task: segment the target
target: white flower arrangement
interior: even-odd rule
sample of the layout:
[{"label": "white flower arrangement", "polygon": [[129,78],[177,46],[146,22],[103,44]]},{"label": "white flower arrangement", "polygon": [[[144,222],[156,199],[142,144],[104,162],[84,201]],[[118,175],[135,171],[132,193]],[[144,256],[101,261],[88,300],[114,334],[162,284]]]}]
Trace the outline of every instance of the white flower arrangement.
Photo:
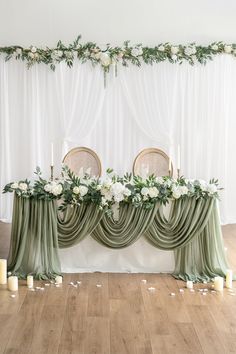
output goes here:
[{"label": "white flower arrangement", "polygon": [[79,206],[82,203],[93,203],[101,209],[111,213],[114,208],[114,204],[119,208],[119,203],[126,203],[131,204],[136,207],[151,208],[157,203],[165,204],[172,200],[177,200],[181,198],[218,198],[218,180],[212,180],[208,183],[203,180],[186,179],[182,177],[178,179],[167,177],[157,177],[153,175],[146,178],[130,174],[120,177],[113,172],[113,170],[109,170],[107,176],[103,181],[85,174],[82,178],[76,176],[65,166],[62,172],[62,178],[54,181],[46,180],[41,177],[41,172],[38,167],[36,173],[39,179],[31,183],[28,180],[10,183],[5,186],[3,192],[14,192],[21,197],[50,200],[53,199],[62,199],[61,209],[65,208],[69,205],[75,205]]}]

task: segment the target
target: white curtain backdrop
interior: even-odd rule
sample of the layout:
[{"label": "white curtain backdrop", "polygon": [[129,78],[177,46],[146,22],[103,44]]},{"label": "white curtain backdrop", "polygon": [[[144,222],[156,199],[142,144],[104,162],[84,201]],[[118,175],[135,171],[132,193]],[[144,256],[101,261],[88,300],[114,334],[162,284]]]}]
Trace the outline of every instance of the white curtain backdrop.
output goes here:
[{"label": "white curtain backdrop", "polygon": [[[179,65],[164,63],[151,66],[144,65],[140,68],[132,67],[128,68],[118,67],[118,78],[111,73],[108,77],[106,90],[103,84],[103,73],[99,67],[94,68],[89,64],[76,63],[71,70],[61,63],[54,72],[44,65],[38,65],[28,70],[24,63],[16,61],[6,62],[0,57],[0,184],[1,190],[6,183],[23,178],[32,178],[34,169],[38,164],[49,177],[50,155],[50,142],[54,142],[56,173],[59,173],[62,158],[68,149],[77,146],[86,146],[95,150],[101,158],[104,172],[108,167],[112,167],[120,174],[132,170],[133,160],[142,149],[148,147],[158,147],[170,154],[175,163],[177,146],[181,144],[181,171],[186,177],[208,179],[214,177],[219,179],[220,185],[225,188],[221,193],[221,217],[223,223],[236,223],[236,187],[234,178],[236,174],[235,155],[236,105],[235,95],[236,89],[236,61],[231,56],[221,55],[205,66],[199,65],[192,67],[187,64]],[[11,219],[12,196],[0,194],[0,218],[6,220]]]}]

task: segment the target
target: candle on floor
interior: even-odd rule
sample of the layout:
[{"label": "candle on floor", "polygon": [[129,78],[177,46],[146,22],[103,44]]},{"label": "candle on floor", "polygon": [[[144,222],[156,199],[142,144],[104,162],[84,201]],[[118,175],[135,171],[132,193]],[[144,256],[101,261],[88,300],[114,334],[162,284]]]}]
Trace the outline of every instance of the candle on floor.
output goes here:
[{"label": "candle on floor", "polygon": [[2,285],[7,283],[7,260],[5,259],[0,259],[0,284],[2,284]]},{"label": "candle on floor", "polygon": [[18,277],[16,276],[10,276],[8,279],[8,289],[11,291],[18,291]]},{"label": "candle on floor", "polygon": [[186,283],[186,287],[189,289],[193,289],[193,281],[187,281]]},{"label": "candle on floor", "polygon": [[219,291],[223,291],[224,280],[223,277],[218,277],[220,276],[214,278],[214,290]]},{"label": "candle on floor", "polygon": [[54,166],[54,147],[52,142],[51,145],[51,166]]},{"label": "candle on floor", "polygon": [[226,273],[226,288],[230,288],[231,290],[232,286],[232,280],[233,274],[231,269],[228,269]]},{"label": "candle on floor", "polygon": [[63,279],[62,276],[56,276],[55,281],[57,284],[61,284]]},{"label": "candle on floor", "polygon": [[29,288],[33,288],[34,283],[33,276],[32,275],[28,275],[27,278],[27,287]]}]

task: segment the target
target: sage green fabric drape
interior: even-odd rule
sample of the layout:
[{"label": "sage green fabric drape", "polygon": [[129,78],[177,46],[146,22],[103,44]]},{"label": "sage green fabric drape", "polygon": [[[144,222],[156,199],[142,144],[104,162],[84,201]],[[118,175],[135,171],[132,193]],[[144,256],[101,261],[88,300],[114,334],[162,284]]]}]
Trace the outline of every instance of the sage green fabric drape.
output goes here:
[{"label": "sage green fabric drape", "polygon": [[60,273],[60,263],[58,255],[58,242],[61,248],[70,247],[81,241],[85,236],[90,234],[96,240],[104,246],[118,249],[131,245],[143,234],[153,246],[165,250],[175,250],[175,270],[173,275],[178,279],[199,281],[208,280],[218,275],[224,276],[228,267],[225,254],[216,199],[212,198],[203,199],[189,198],[176,200],[171,203],[170,217],[165,217],[163,206],[156,204],[153,209],[136,208],[128,204],[121,204],[117,221],[100,211],[98,207],[91,203],[73,207],[68,206],[64,213],[58,212],[56,202],[22,198],[15,195],[13,212],[11,242],[8,263],[9,271],[25,279],[27,274],[32,273],[37,278],[42,279],[53,278]]},{"label": "sage green fabric drape", "polygon": [[173,275],[176,278],[184,280],[189,280],[201,282],[204,280],[208,281],[217,276],[225,276],[227,268],[229,268],[227,263],[222,236],[219,216],[218,209],[214,202],[214,206],[207,223],[203,230],[195,235],[192,241],[187,244],[182,248],[177,249],[175,252],[175,269]]},{"label": "sage green fabric drape", "polygon": [[95,240],[108,247],[113,248],[121,248],[129,246],[133,243],[149,228],[152,223],[159,206],[158,207],[158,203],[153,209],[136,208],[129,204],[125,204],[120,206],[119,211],[119,218],[117,222],[112,218],[106,215],[104,215],[100,222],[94,230],[92,236]]},{"label": "sage green fabric drape", "polygon": [[58,225],[58,242],[60,248],[65,248],[70,247],[76,244],[82,240],[86,236],[90,234],[98,224],[103,216],[103,212],[96,206],[91,203],[89,204],[82,204],[79,206],[74,206],[72,207],[68,206],[66,210],[62,213],[59,212],[57,217]]},{"label": "sage green fabric drape", "polygon": [[163,207],[158,208],[153,221],[150,225],[145,235],[151,244],[152,244],[160,249],[167,250],[174,250],[188,244],[196,235],[196,234],[201,232],[207,224],[214,208],[216,207],[215,203],[215,199],[211,198],[205,199],[187,198],[173,201],[171,207],[169,218],[164,217]]},{"label": "sage green fabric drape", "polygon": [[14,201],[10,248],[8,260],[8,271],[9,271],[21,278],[26,278],[27,274],[33,274],[36,279],[46,279],[55,278],[55,276],[61,272],[58,251],[57,224],[56,218],[57,208],[54,201],[47,201],[22,198],[15,196]]}]

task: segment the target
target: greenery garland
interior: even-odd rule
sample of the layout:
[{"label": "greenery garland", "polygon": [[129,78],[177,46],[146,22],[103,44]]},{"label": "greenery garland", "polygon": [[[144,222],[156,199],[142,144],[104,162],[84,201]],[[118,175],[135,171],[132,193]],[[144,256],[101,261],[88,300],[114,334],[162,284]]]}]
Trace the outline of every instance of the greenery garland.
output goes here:
[{"label": "greenery garland", "polygon": [[90,42],[83,44],[80,43],[81,35],[75,41],[67,46],[60,41],[57,44],[56,48],[47,48],[43,49],[35,46],[30,46],[30,48],[24,48],[20,46],[16,46],[0,47],[0,54],[5,55],[6,61],[13,59],[25,61],[28,67],[30,67],[37,63],[43,63],[50,66],[51,70],[55,70],[57,64],[64,61],[69,67],[73,67],[73,63],[76,58],[83,63],[90,62],[94,65],[100,64],[105,73],[109,72],[110,68],[114,67],[116,72],[118,63],[124,66],[131,64],[141,67],[142,63],[151,64],[167,61],[180,64],[185,61],[192,65],[198,63],[205,64],[216,55],[225,53],[236,57],[236,44],[227,44],[223,42],[215,42],[206,46],[203,46],[193,43],[185,45],[173,45],[169,43],[163,43],[153,47],[148,47],[141,44],[131,45],[129,41],[125,41],[122,47],[113,47],[109,44],[103,47],[99,47],[96,43]]},{"label": "greenery garland", "polygon": [[61,199],[60,209],[65,210],[69,205],[74,206],[79,206],[83,203],[93,203],[108,214],[113,214],[113,208],[119,206],[120,203],[126,203],[131,204],[135,207],[142,207],[146,209],[153,208],[156,203],[166,205],[172,199],[187,198],[192,197],[197,198],[219,198],[218,192],[221,188],[218,187],[218,180],[212,179],[208,183],[202,180],[192,180],[181,177],[177,179],[168,176],[162,177],[157,177],[153,175],[146,178],[139,177],[128,173],[121,177],[114,173],[112,169],[108,169],[106,178],[104,180],[84,174],[83,176],[76,176],[68,167],[64,166],[60,178],[53,181],[42,178],[42,172],[38,166],[36,170],[37,179],[33,182],[26,180],[22,180],[18,182],[11,182],[4,187],[3,193],[12,192],[16,193],[19,197],[46,200]]}]

